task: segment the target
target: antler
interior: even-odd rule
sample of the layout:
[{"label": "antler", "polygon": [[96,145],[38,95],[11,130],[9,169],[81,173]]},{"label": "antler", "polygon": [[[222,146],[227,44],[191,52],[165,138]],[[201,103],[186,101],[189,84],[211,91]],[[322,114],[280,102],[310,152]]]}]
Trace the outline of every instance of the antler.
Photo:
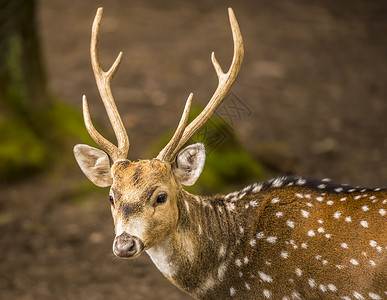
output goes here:
[{"label": "antler", "polygon": [[213,51],[211,55],[211,59],[218,78],[218,86],[207,105],[199,115],[187,126],[186,125],[192,98],[192,93],[188,99],[180,123],[175,133],[169,143],[162,149],[157,158],[164,161],[168,161],[172,159],[180,148],[186,143],[199,128],[205,124],[225,97],[230,89],[238,74],[243,60],[244,54],[243,39],[233,10],[230,7],[228,10],[234,45],[234,51],[232,63],[227,73],[224,73],[215,56]]},{"label": "antler", "polygon": [[114,75],[117,70],[122,58],[122,52],[120,52],[110,69],[106,72],[103,71],[98,60],[98,42],[99,28],[103,12],[103,8],[98,8],[92,27],[92,32],[90,49],[91,61],[98,89],[117,139],[118,148],[102,136],[94,127],[91,120],[85,94],[83,97],[83,112],[86,128],[90,135],[97,144],[107,152],[113,161],[116,161],[120,159],[126,159],[129,148],[129,139],[114,101],[110,86],[111,81]]}]

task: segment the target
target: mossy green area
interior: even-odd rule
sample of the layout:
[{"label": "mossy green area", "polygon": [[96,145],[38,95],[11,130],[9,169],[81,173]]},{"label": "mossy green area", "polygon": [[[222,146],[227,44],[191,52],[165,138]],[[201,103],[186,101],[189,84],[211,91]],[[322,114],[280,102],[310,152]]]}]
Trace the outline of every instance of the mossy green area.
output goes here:
[{"label": "mossy green area", "polygon": [[[195,143],[202,142],[206,147],[206,162],[203,171],[196,184],[190,187],[185,187],[185,189],[193,193],[204,194],[227,193],[251,183],[259,181],[268,177],[268,172],[262,164],[251,156],[243,147],[238,139],[236,134],[232,127],[222,118],[215,114],[186,144],[185,146]],[[169,132],[155,144],[155,149],[161,149],[169,140],[173,133]],[[194,106],[191,112],[190,121],[200,113],[203,108]]]},{"label": "mossy green area", "polygon": [[82,116],[80,112],[66,104],[53,98],[48,108],[27,118],[18,117],[13,114],[6,116],[0,116],[0,138],[1,142],[0,153],[0,183],[5,183],[17,179],[25,177],[53,166],[53,164],[66,163],[69,159],[70,155],[63,153],[63,149],[67,149],[71,154],[71,147],[75,142],[91,143],[91,139],[84,128]]}]

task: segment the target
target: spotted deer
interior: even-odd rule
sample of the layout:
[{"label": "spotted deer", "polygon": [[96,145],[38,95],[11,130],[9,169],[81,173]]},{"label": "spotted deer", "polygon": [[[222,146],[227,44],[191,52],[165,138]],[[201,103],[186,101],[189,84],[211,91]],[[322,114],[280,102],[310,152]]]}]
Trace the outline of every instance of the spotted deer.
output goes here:
[{"label": "spotted deer", "polygon": [[206,107],[191,123],[187,122],[192,99],[192,93],[188,98],[179,124],[172,138],[156,157],[150,160],[131,161],[127,159],[129,140],[114,101],[110,86],[111,81],[121,61],[122,51],[106,73],[102,70],[98,61],[98,35],[103,9],[99,8],[93,23],[90,52],[93,70],[99,91],[118,141],[118,147],[104,138],[94,127],[91,121],[86,99],[83,95],[83,110],[86,128],[93,139],[104,151],[85,145],[76,145],[74,151],[77,162],[84,173],[95,185],[103,187],[110,186],[110,203],[115,226],[114,255],[123,258],[136,258],[145,251],[165,277],[182,290],[197,299],[372,299],[376,300],[387,299],[387,189],[375,189],[355,187],[334,183],[328,179],[314,180],[299,176],[280,177],[248,186],[241,190],[227,195],[199,196],[188,193],[182,187],[194,185],[203,169],[205,161],[205,147],[200,143],[189,146],[178,152],[195,132],[205,123],[224,98],[237,76],[243,59],[244,51],[240,30],[232,8],[228,10],[234,44],[234,53],[230,69],[225,74],[212,52],[212,62],[218,77],[218,86]]}]

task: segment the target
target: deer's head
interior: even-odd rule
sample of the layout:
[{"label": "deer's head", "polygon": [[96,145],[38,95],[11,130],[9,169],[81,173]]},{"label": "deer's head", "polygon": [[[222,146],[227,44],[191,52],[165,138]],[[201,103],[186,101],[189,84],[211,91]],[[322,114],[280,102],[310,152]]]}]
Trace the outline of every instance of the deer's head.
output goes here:
[{"label": "deer's head", "polygon": [[193,94],[188,97],[179,125],[171,140],[154,159],[135,162],[128,160],[129,140],[114,101],[110,87],[110,83],[120,63],[122,56],[122,51],[107,73],[103,71],[98,62],[98,35],[103,9],[99,8],[93,23],[90,52],[93,69],[98,88],[109,118],[117,138],[118,146],[114,145],[103,137],[94,127],[91,120],[86,99],[83,95],[83,111],[86,128],[93,139],[105,151],[86,145],[75,145],[74,152],[77,162],[84,173],[95,185],[103,187],[111,186],[109,197],[115,226],[116,235],[113,246],[113,251],[118,257],[135,258],[145,249],[151,248],[171,233],[176,226],[179,215],[178,208],[178,199],[184,185],[193,185],[200,175],[203,169],[205,160],[205,150],[203,145],[199,143],[189,146],[177,153],[190,138],[209,118],[226,95],[237,76],[243,57],[243,43],[238,24],[232,9],[228,9],[234,43],[234,55],[232,63],[227,73],[223,72],[212,52],[212,61],[219,80],[218,86],[210,101],[200,115],[187,125]]}]

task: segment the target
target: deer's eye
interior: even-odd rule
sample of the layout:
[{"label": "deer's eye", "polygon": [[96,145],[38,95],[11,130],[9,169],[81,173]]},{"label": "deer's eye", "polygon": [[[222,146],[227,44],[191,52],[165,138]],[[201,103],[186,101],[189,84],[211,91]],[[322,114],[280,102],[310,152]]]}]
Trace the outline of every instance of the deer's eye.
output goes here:
[{"label": "deer's eye", "polygon": [[167,194],[163,193],[165,194],[161,194],[157,196],[156,203],[159,204],[165,203],[167,199]]},{"label": "deer's eye", "polygon": [[114,200],[112,196],[109,196],[110,203],[113,205],[114,205]]}]

